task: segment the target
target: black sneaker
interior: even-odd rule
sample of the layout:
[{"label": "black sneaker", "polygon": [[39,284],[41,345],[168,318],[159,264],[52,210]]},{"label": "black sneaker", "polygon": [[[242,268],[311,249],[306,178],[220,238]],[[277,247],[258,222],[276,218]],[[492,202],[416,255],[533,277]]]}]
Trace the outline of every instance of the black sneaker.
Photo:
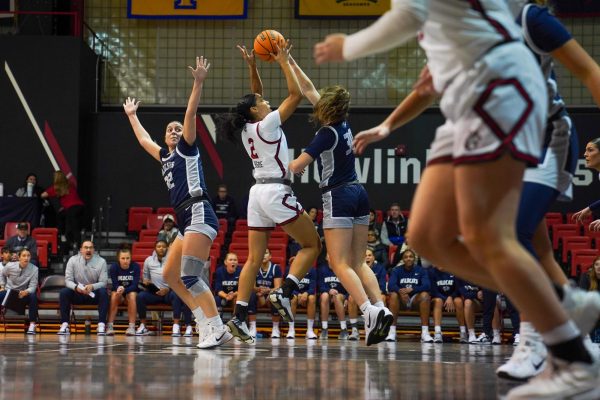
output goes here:
[{"label": "black sneaker", "polygon": [[271,303],[277,310],[285,322],[292,322],[294,321],[292,312],[291,307],[291,303],[290,299],[283,296],[283,291],[280,287],[270,292],[269,296],[269,300]]},{"label": "black sneaker", "polygon": [[234,317],[226,324],[228,329],[233,336],[246,343],[251,344],[255,343],[255,339],[251,336],[248,328],[246,322],[242,322],[236,317]]}]

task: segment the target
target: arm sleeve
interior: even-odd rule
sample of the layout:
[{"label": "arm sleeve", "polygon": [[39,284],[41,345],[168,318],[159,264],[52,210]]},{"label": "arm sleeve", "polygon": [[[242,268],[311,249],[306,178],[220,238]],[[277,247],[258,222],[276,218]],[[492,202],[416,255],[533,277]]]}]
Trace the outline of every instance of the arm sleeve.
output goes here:
[{"label": "arm sleeve", "polygon": [[106,288],[108,280],[107,267],[106,261],[102,259],[101,263],[99,279],[100,280],[92,285],[94,290],[96,290],[102,288]]},{"label": "arm sleeve", "polygon": [[311,156],[313,159],[317,159],[318,157],[323,151],[331,149],[336,145],[337,141],[337,135],[334,129],[330,127],[322,127],[317,133],[314,138],[309,145],[305,148],[304,152]]},{"label": "arm sleeve", "polygon": [[[387,225],[384,220],[382,225],[380,235],[380,239],[381,243],[387,246],[389,246],[392,244],[389,239],[388,234]],[[400,250],[399,248],[396,252],[398,253]]]},{"label": "arm sleeve", "polygon": [[151,277],[149,265],[149,260],[152,258],[148,256],[144,262],[144,264],[143,275],[142,280],[150,280]]},{"label": "arm sleeve", "polygon": [[5,268],[1,271],[0,272],[0,286],[6,286],[6,280],[5,275],[7,272],[6,268]]},{"label": "arm sleeve", "polygon": [[398,275],[399,273],[398,268],[393,268],[391,274],[390,273],[390,278],[388,282],[388,290],[390,293],[394,292],[398,292],[399,288],[398,281]]},{"label": "arm sleeve", "polygon": [[263,120],[259,122],[257,127],[257,131],[262,138],[269,141],[274,141],[279,139],[280,134],[278,129],[281,125],[281,119],[278,110],[275,110],[268,114]]},{"label": "arm sleeve", "polygon": [[343,58],[348,61],[390,50],[404,43],[416,35],[426,20],[428,12],[427,11],[429,0],[392,0],[391,9],[382,16],[370,26],[346,37],[343,48]]},{"label": "arm sleeve", "polygon": [[77,285],[74,280],[74,265],[75,263],[73,258],[70,258],[67,263],[67,265],[65,271],[65,277],[66,287],[71,288],[69,289],[75,290],[75,289]]},{"label": "arm sleeve", "polygon": [[127,294],[128,293],[137,291],[139,283],[140,271],[140,267],[137,263],[133,262],[132,262],[131,266],[132,264],[134,271],[133,280],[129,286],[125,289],[125,293]]},{"label": "arm sleeve", "polygon": [[30,280],[29,283],[27,291],[28,291],[30,295],[35,295],[37,290],[39,275],[39,271],[37,267],[36,266],[35,271]]},{"label": "arm sleeve", "polygon": [[527,12],[524,23],[524,34],[528,42],[536,52],[549,53],[561,47],[573,37],[571,35],[564,26],[556,17],[551,14],[547,8],[532,5],[527,8]]},{"label": "arm sleeve", "polygon": [[600,200],[598,200],[589,205],[590,210],[594,213],[595,213],[600,210]]}]

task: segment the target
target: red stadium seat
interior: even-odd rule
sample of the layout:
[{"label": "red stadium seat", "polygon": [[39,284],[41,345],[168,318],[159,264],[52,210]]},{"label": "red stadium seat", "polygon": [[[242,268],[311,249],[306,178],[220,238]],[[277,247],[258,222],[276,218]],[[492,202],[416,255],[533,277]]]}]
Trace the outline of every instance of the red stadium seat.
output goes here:
[{"label": "red stadium seat", "polygon": [[[584,225],[589,225],[589,223],[593,221],[593,217],[591,216],[587,216],[589,217],[584,218],[583,222],[577,224]],[[574,213],[575,214],[574,212],[570,212],[566,214],[566,222],[569,223],[577,223],[571,219]]]},{"label": "red stadium seat", "polygon": [[129,232],[139,232],[143,227],[146,222],[148,215],[153,213],[152,207],[130,207],[128,211],[128,228],[127,228]]},{"label": "red stadium seat", "polygon": [[154,241],[152,242],[134,242],[132,246],[132,258],[136,256],[141,256],[147,257],[153,254],[155,243]]},{"label": "red stadium seat", "polygon": [[144,263],[147,258],[150,255],[144,254],[132,254],[132,260],[133,262],[137,262],[140,266],[141,270],[143,269]]},{"label": "red stadium seat", "polygon": [[552,228],[552,241],[553,249],[558,251],[559,247],[560,239],[567,236],[579,236],[581,232],[581,227],[575,224],[555,224]]},{"label": "red stadium seat", "polygon": [[389,246],[388,251],[388,257],[389,263],[391,263],[394,257],[397,250],[398,250],[398,246],[393,244]]},{"label": "red stadium seat", "polygon": [[270,243],[269,242],[268,247],[271,253],[272,258],[274,257],[286,259],[287,253],[287,245],[282,243],[276,244],[278,243]]},{"label": "red stadium seat", "polygon": [[587,236],[591,238],[594,244],[595,249],[596,248],[600,248],[600,231],[591,231],[588,229],[586,229],[584,233],[585,233],[585,236]]},{"label": "red stadium seat", "polygon": [[225,240],[225,231],[221,230],[220,229],[217,233],[217,235],[214,240],[213,243],[214,244],[218,243],[221,247],[224,244]]},{"label": "red stadium seat", "polygon": [[[563,224],[563,217],[561,213],[559,212],[549,212],[545,214],[545,218],[547,227],[549,228],[554,225],[559,224]],[[571,221],[567,221],[568,224]]]},{"label": "red stadium seat", "polygon": [[139,234],[139,241],[142,242],[156,242],[158,233],[160,231],[157,229],[142,229]]},{"label": "red stadium seat", "polygon": [[243,242],[247,243],[248,239],[248,231],[246,230],[237,230],[232,233],[231,242],[234,243],[238,243]]},{"label": "red stadium seat", "polygon": [[37,244],[37,254],[39,262],[39,267],[42,268],[48,268],[48,254],[49,242],[46,240],[37,240],[36,238]]},{"label": "red stadium seat", "polygon": [[379,210],[375,210],[376,217],[376,221],[378,224],[382,224],[384,219],[384,213],[383,211],[378,209]]},{"label": "red stadium seat", "polygon": [[172,207],[158,207],[156,213],[160,215],[164,215],[169,214],[174,216],[175,219],[176,217],[175,209]]},{"label": "red stadium seat", "polygon": [[221,218],[218,220],[219,224],[219,230],[223,230],[226,234],[228,230],[228,222],[226,219],[222,218]]},{"label": "red stadium seat", "polygon": [[151,214],[146,217],[145,225],[146,229],[158,229],[158,230],[162,229],[163,223],[163,215],[155,214]]},{"label": "red stadium seat", "polygon": [[572,251],[571,266],[571,277],[575,277],[580,273],[585,273],[589,268],[597,257],[598,257],[599,253],[597,249],[576,249]]},{"label": "red stadium seat", "polygon": [[[4,240],[6,240],[13,236],[17,235],[17,225],[22,222],[7,222],[5,223],[4,234]],[[28,232],[32,231],[31,230],[29,222],[24,221],[28,226]]]},{"label": "red stadium seat", "polygon": [[586,236],[568,236],[563,238],[562,257],[561,256],[562,262],[566,264],[568,261],[569,252],[575,249],[591,249],[591,238]]},{"label": "red stadium seat", "polygon": [[229,247],[228,252],[234,253],[237,255],[238,259],[238,264],[243,265],[246,261],[247,260],[249,251],[247,242],[245,243],[231,243]]},{"label": "red stadium seat", "polygon": [[57,255],[58,251],[58,228],[47,228],[39,227],[32,230],[32,237],[36,239],[36,241],[45,240],[49,242],[51,247],[50,250],[52,255]]},{"label": "red stadium seat", "polygon": [[247,220],[245,219],[237,219],[235,225],[235,231],[242,230],[248,230]]}]

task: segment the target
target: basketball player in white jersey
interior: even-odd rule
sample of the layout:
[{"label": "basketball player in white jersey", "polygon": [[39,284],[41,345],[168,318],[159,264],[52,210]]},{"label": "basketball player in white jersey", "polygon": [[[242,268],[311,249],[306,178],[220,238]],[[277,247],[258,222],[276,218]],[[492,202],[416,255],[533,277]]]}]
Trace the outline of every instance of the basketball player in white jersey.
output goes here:
[{"label": "basketball player in white jersey", "polygon": [[288,167],[289,162],[287,141],[281,125],[292,115],[302,98],[302,93],[289,61],[291,47],[288,40],[283,48],[277,47],[277,53],[272,55],[281,68],[285,76],[289,93],[277,110],[271,111],[269,103],[263,96],[263,90],[253,51],[248,53],[244,47],[238,46],[250,69],[252,93],[244,96],[237,105],[235,112],[218,116],[217,121],[217,131],[232,141],[241,140],[252,163],[255,183],[250,190],[248,206],[249,254],[240,276],[237,301],[234,316],[227,324],[232,334],[246,343],[254,343],[246,324],[248,304],[258,271],[267,247],[270,231],[278,224],[302,246],[291,265],[289,273],[281,287],[271,292],[268,298],[286,322],[293,322],[293,315],[291,311],[291,300],[300,280],[305,276],[314,263],[321,250],[321,243],[312,221],[297,201],[291,189],[291,177]]},{"label": "basketball player in white jersey", "polygon": [[[411,212],[410,241],[419,253],[453,273],[475,283],[507,294],[521,312],[525,312],[539,331],[553,356],[554,368],[551,373],[512,390],[507,395],[507,399],[558,398],[583,395],[593,399],[600,395],[599,363],[584,346],[580,330],[568,317],[547,276],[539,273],[540,265],[518,242],[514,229],[525,167],[536,165],[540,156],[547,112],[547,93],[544,80],[534,58],[519,40],[520,33],[504,2],[489,0],[394,0],[390,11],[369,27],[350,36],[332,35],[314,47],[316,62],[351,60],[395,47],[422,30],[421,46],[425,49],[435,91],[442,93],[441,108],[447,122],[438,129],[432,146],[430,160],[415,196]],[[416,97],[420,107],[432,100]]]}]

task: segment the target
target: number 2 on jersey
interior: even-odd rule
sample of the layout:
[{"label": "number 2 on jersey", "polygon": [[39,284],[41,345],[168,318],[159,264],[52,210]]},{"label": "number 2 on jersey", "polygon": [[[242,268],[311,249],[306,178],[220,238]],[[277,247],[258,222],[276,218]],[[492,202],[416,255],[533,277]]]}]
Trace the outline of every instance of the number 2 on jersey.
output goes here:
[{"label": "number 2 on jersey", "polygon": [[255,149],[254,145],[254,141],[252,138],[248,138],[248,142],[250,146],[250,155],[252,159],[258,159],[259,157],[256,152]]}]

